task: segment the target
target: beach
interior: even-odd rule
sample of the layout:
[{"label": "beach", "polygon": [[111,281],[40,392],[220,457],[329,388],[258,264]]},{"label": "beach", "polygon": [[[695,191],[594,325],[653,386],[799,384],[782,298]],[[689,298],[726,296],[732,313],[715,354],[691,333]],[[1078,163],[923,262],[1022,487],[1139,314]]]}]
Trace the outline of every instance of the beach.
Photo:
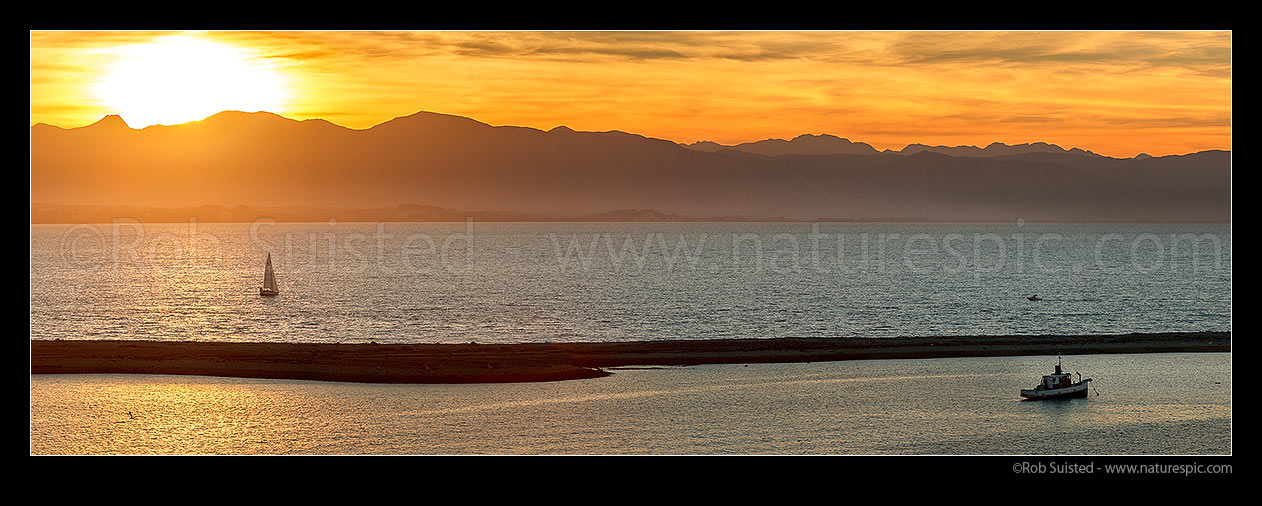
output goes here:
[{"label": "beach", "polygon": [[417,384],[542,382],[603,377],[612,374],[610,368],[755,363],[792,363],[883,359],[1187,352],[1231,352],[1231,332],[1191,332],[1102,335],[985,336],[949,337],[720,339],[586,343],[454,344],[348,344],[115,340],[31,340],[31,374],[157,374],[374,383],[408,383]]}]

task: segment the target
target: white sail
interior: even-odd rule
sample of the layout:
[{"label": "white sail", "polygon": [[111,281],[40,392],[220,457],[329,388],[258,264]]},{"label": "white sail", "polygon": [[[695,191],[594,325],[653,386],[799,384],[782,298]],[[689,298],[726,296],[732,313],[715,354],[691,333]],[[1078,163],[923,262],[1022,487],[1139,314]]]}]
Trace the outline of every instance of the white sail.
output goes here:
[{"label": "white sail", "polygon": [[263,289],[274,292],[278,292],[276,285],[275,277],[269,253],[267,259],[263,284]]}]

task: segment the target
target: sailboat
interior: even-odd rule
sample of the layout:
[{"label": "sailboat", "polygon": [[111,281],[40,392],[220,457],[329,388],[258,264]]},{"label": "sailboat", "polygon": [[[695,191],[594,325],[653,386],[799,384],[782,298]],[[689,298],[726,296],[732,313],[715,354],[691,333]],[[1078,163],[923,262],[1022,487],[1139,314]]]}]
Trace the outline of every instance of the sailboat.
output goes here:
[{"label": "sailboat", "polygon": [[279,294],[272,265],[271,258],[269,253],[267,258],[264,277],[263,285],[260,289],[260,296],[273,296]]}]

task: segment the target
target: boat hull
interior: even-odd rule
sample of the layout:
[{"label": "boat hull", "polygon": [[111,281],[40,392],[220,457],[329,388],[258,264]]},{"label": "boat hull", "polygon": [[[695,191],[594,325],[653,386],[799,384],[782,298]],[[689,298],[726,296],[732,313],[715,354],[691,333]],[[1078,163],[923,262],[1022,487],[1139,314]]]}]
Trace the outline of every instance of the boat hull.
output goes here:
[{"label": "boat hull", "polygon": [[1069,398],[1080,398],[1087,397],[1089,392],[1088,386],[1088,382],[1084,381],[1064,388],[1050,389],[1043,389],[1021,390],[1021,396],[1028,400],[1062,399]]},{"label": "boat hull", "polygon": [[269,290],[261,288],[260,291],[260,295],[263,296],[274,296],[279,294],[279,291]]}]

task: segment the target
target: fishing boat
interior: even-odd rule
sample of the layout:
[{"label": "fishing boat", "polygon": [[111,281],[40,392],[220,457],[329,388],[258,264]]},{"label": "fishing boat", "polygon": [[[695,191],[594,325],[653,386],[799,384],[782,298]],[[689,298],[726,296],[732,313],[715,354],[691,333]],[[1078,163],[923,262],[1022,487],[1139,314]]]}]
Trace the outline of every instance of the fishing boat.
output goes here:
[{"label": "fishing boat", "polygon": [[1021,389],[1020,394],[1024,399],[1035,400],[1069,398],[1088,397],[1088,384],[1092,381],[1090,378],[1082,379],[1080,372],[1078,376],[1080,381],[1074,382],[1071,374],[1062,372],[1059,356],[1058,361],[1053,374],[1043,376],[1041,382],[1032,389]]},{"label": "fishing boat", "polygon": [[260,289],[260,296],[274,296],[279,294],[272,265],[271,258],[269,253],[267,258],[264,276],[263,286]]}]

